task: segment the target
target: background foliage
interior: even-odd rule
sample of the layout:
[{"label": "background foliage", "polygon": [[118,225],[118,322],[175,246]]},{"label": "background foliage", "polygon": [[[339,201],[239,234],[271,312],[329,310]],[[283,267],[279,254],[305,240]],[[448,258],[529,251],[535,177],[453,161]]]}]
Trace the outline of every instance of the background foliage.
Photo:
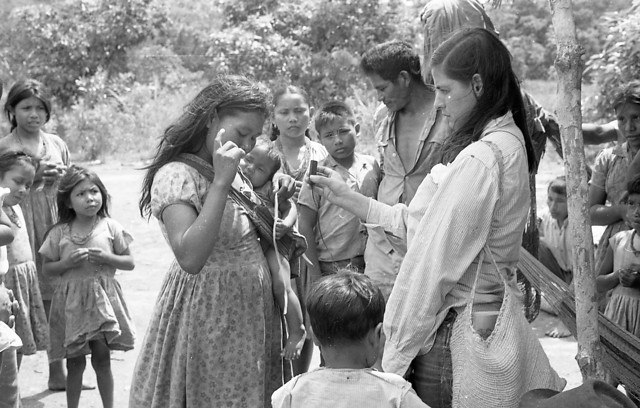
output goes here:
[{"label": "background foliage", "polygon": [[[274,87],[283,82],[292,82],[306,89],[316,105],[333,98],[344,98],[355,107],[365,135],[370,135],[371,117],[377,104],[376,97],[358,70],[359,57],[372,45],[394,38],[406,39],[422,50],[422,35],[419,16],[424,0],[198,0],[3,0],[0,4],[0,14],[4,22],[0,29],[0,77],[7,88],[18,78],[32,77],[43,81],[56,97],[54,117],[49,128],[61,135],[79,158],[93,159],[125,154],[137,158],[145,157],[163,130],[192,96],[210,79],[223,72],[248,74]],[[638,13],[627,13],[628,0],[574,0],[574,12],[588,67],[585,78],[604,90],[593,99],[590,119],[607,116],[607,92],[621,82],[640,75],[640,23]],[[554,40],[547,0],[503,0],[501,8],[487,10],[513,54],[521,78],[529,80],[553,80]],[[8,130],[4,120],[1,129],[3,134]],[[372,143],[365,136],[361,143]]]}]

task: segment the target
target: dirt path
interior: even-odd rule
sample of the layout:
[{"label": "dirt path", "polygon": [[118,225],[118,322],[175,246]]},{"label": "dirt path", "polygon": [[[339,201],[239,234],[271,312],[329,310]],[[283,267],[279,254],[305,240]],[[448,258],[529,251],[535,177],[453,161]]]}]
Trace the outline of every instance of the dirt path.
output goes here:
[{"label": "dirt path", "polygon": [[[152,219],[149,223],[140,217],[137,206],[143,173],[130,166],[112,165],[92,166],[101,177],[112,197],[110,214],[134,235],[135,241],[131,246],[136,262],[136,267],[133,271],[119,273],[118,278],[123,288],[126,299],[136,325],[138,344],[142,341],[155,300],[165,272],[172,258],[169,248],[163,239],[156,221]],[[47,388],[48,369],[46,353],[41,352],[33,356],[25,356],[20,374],[20,382],[24,408],[51,408],[66,407],[66,397],[64,392],[50,392]],[[544,332],[554,325],[554,320],[548,315],[542,314],[533,325],[555,369],[567,379],[569,388],[575,387],[582,382],[574,357],[577,351],[577,345],[573,338],[563,339],[552,339],[544,336]],[[129,352],[113,352],[112,357],[112,366],[115,384],[115,408],[127,407],[130,382],[138,351],[135,349]],[[549,161],[549,170],[542,166],[538,182],[539,190],[546,191],[546,183],[557,174],[557,162]],[[81,398],[81,406],[89,408],[102,408],[98,390],[83,391]],[[88,360],[85,376],[86,381],[95,384],[95,376]],[[317,366],[319,362],[316,352],[311,366]]]}]

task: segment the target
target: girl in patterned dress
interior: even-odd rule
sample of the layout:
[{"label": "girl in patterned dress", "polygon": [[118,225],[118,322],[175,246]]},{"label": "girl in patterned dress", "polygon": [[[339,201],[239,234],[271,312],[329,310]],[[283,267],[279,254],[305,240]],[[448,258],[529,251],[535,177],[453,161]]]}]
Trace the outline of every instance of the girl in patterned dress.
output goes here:
[{"label": "girl in patterned dress", "polygon": [[[275,305],[269,269],[255,229],[244,208],[235,203],[229,195],[231,187],[241,190],[252,188],[238,174],[239,160],[254,147],[268,113],[268,92],[258,84],[240,76],[219,76],[190,102],[181,116],[166,129],[144,180],[140,205],[141,212],[158,219],[163,234],[175,257],[164,279],[133,374],[129,408],[188,407],[269,407],[272,393],[283,384],[283,362],[280,356],[282,336],[279,318]],[[288,177],[286,183],[293,187]]]},{"label": "girl in patterned dress", "polygon": [[11,226],[14,237],[13,242],[7,246],[8,271],[4,278],[5,286],[13,291],[19,307],[15,317],[15,329],[23,344],[17,355],[17,365],[20,366],[23,355],[31,355],[40,350],[46,350],[48,345],[48,325],[38,282],[37,270],[35,265],[24,218],[19,204],[28,194],[36,172],[37,165],[35,159],[22,152],[10,152],[0,154],[0,187],[8,188],[12,191],[4,200],[2,209],[11,221]]},{"label": "girl in patterned dress", "polygon": [[112,408],[114,388],[110,362],[110,350],[128,350],[133,349],[135,336],[132,320],[124,299],[121,287],[115,277],[116,270],[133,270],[134,261],[129,249],[132,238],[119,223],[109,217],[108,208],[108,193],[100,178],[92,171],[76,166],[71,166],[61,180],[57,196],[59,220],[47,234],[40,251],[45,261],[43,268],[46,274],[61,277],[53,295],[50,319],[50,354],[53,359],[67,358],[67,371],[66,390],[68,408],[78,408],[82,385],[82,378],[86,363],[86,355],[91,354],[91,361],[96,374],[99,391],[104,408]]}]

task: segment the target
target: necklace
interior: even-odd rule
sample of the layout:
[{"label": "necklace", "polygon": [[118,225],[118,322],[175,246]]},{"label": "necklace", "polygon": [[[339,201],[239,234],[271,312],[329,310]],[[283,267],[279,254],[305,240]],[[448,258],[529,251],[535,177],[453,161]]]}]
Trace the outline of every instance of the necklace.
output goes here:
[{"label": "necklace", "polygon": [[99,220],[99,216],[95,216],[92,226],[90,230],[86,235],[74,234],[73,231],[73,223],[69,224],[70,235],[70,239],[74,244],[79,245],[85,245],[89,240],[92,236],[97,225]]},{"label": "necklace", "polygon": [[637,235],[635,230],[633,230],[629,243],[629,249],[633,252],[634,256],[639,257],[640,257],[640,249],[636,249],[634,244],[634,240],[636,236]]},{"label": "necklace", "polygon": [[[46,147],[44,139],[39,134],[38,137],[39,141],[38,141],[35,153],[34,155],[32,156],[41,158],[45,156],[46,152]],[[29,152],[21,137],[16,130],[14,134],[16,139],[20,145],[23,152],[28,153],[30,153]],[[38,154],[40,153],[40,144],[42,147],[42,154]]]},{"label": "necklace", "polygon": [[[23,228],[21,224],[20,219],[15,211],[12,207],[8,206],[3,206],[4,209],[11,222],[19,228]],[[10,210],[10,212],[8,211],[6,210]]]}]

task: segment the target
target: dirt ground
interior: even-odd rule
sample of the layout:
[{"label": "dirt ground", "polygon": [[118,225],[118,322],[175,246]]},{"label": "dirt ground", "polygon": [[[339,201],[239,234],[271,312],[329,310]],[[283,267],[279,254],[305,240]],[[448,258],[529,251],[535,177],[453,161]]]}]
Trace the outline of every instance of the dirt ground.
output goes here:
[{"label": "dirt ground", "polygon": [[[148,319],[151,312],[165,272],[172,258],[170,250],[163,239],[156,221],[152,219],[149,223],[140,217],[137,206],[143,173],[136,170],[136,165],[126,164],[103,164],[91,166],[101,177],[112,197],[110,214],[134,235],[135,241],[132,245],[132,252],[136,261],[136,267],[133,271],[119,273],[117,277],[123,288],[126,299],[137,328],[137,343],[141,342],[147,328]],[[66,407],[66,397],[64,392],[52,392],[47,389],[48,368],[46,353],[40,352],[33,356],[25,356],[19,378],[24,408],[51,408]],[[541,312],[540,317],[533,323],[533,327],[550,359],[553,366],[561,376],[567,379],[567,388],[573,388],[581,383],[581,377],[574,358],[577,352],[577,344],[573,338],[552,339],[543,334],[555,325],[555,318]],[[112,357],[112,367],[115,383],[115,407],[127,407],[131,376],[139,350],[135,349],[128,352],[113,352]],[[538,208],[544,208],[546,187],[550,180],[561,173],[561,165],[556,155],[549,154],[544,160],[541,166],[538,179]],[[81,406],[89,408],[102,407],[98,390],[82,391]],[[95,384],[95,375],[88,360],[84,381]],[[318,367],[319,361],[317,349],[311,367]]]}]

